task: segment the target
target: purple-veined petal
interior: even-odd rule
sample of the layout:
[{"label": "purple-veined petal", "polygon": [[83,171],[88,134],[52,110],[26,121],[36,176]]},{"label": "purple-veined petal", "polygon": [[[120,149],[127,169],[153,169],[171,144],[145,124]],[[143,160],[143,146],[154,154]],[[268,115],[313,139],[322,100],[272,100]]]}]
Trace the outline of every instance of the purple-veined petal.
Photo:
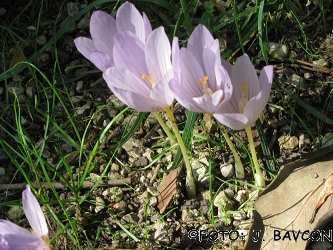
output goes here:
[{"label": "purple-veined petal", "polygon": [[0,249],[3,250],[48,250],[50,249],[48,245],[39,237],[31,233],[29,234],[14,234],[0,235]]},{"label": "purple-veined petal", "polygon": [[[116,67],[112,67],[103,72],[103,77],[107,83],[107,84],[110,89],[115,88],[122,89],[128,91],[134,92],[142,96],[147,99],[149,99],[150,92],[151,88],[152,87],[150,83],[146,83],[143,79],[140,79],[135,75],[131,72],[129,70]],[[121,99],[119,96],[117,98]]]},{"label": "purple-veined petal", "polygon": [[244,114],[236,113],[215,113],[213,116],[222,124],[234,130],[241,130],[248,126],[250,121],[249,120]]},{"label": "purple-veined petal", "polygon": [[171,63],[171,49],[169,41],[166,35],[163,27],[159,27],[152,32],[148,37],[145,47],[145,56],[147,67],[149,71],[154,73],[155,79],[157,82],[172,68]]},{"label": "purple-veined petal", "polygon": [[22,202],[24,211],[27,218],[34,232],[39,236],[48,238],[48,230],[44,215],[37,200],[31,190],[29,185],[26,185],[26,189],[23,191],[22,196]]},{"label": "purple-veined petal", "polygon": [[120,32],[130,31],[134,34],[144,43],[146,38],[145,31],[146,29],[144,23],[143,17],[135,7],[134,5],[128,2],[126,2],[120,6],[117,12],[116,17],[116,23],[117,31]]},{"label": "purple-veined petal", "polygon": [[117,31],[116,26],[116,22],[114,18],[107,13],[103,11],[94,11],[91,17],[90,24],[90,30],[91,36],[95,44],[99,51],[106,53],[112,56],[113,38]]},{"label": "purple-veined petal", "polygon": [[[233,97],[233,98],[240,99],[239,95],[245,94],[244,95],[244,97],[248,100],[257,95],[260,91],[260,87],[258,77],[253,65],[249,58],[247,53],[237,59],[235,64],[232,69],[232,75],[231,79],[234,86],[234,92],[238,94]],[[242,86],[247,89],[249,89],[244,93],[242,90]],[[246,84],[243,86],[244,82]]]},{"label": "purple-veined petal", "polygon": [[221,63],[223,67],[228,73],[231,77],[231,74],[233,66],[232,64],[222,58],[221,59]]},{"label": "purple-veined petal", "polygon": [[223,92],[222,90],[218,90],[211,95],[206,95],[206,94],[200,97],[193,98],[194,102],[196,102],[198,106],[202,108],[205,112],[212,113],[216,112],[217,108],[219,107],[223,97]]},{"label": "purple-veined petal", "polygon": [[11,234],[31,234],[31,232],[26,229],[23,228],[7,220],[0,219],[0,235]]},{"label": "purple-veined petal", "polygon": [[180,77],[181,72],[180,65],[180,53],[178,41],[178,37],[174,37],[173,39],[172,46],[172,65],[174,73],[174,77],[178,82]]},{"label": "purple-veined petal", "polygon": [[128,106],[132,108],[141,112],[149,112],[158,111],[161,107],[155,105],[150,98],[147,98],[134,92],[122,89],[116,88],[110,88],[111,90],[118,98],[120,100]]},{"label": "purple-veined petal", "polygon": [[201,67],[194,56],[190,51],[185,48],[180,49],[181,63],[181,88],[183,89],[187,89],[189,93],[191,93],[190,97],[188,98],[199,97],[203,95],[203,89],[199,82],[199,79],[204,79],[205,75],[202,68]]},{"label": "purple-veined petal", "polygon": [[91,39],[84,37],[79,37],[75,39],[74,38],[74,42],[76,47],[81,54],[89,60],[90,60],[90,56],[92,52],[97,51],[99,51],[98,50],[95,44]]},{"label": "purple-veined petal", "polygon": [[160,108],[168,107],[171,105],[174,99],[173,93],[172,93],[168,84],[169,82],[172,78],[173,74],[173,70],[169,68],[169,70],[160,81],[155,84],[150,93],[150,97],[154,103],[156,105],[162,107]]},{"label": "purple-veined petal", "polygon": [[149,74],[146,64],[144,50],[144,44],[135,36],[129,32],[125,32],[120,34],[118,32],[115,37],[113,52],[114,52],[113,59],[116,66],[122,68],[126,68],[134,74],[140,79],[145,74]]},{"label": "purple-veined petal", "polygon": [[187,46],[187,49],[192,52],[195,57],[199,63],[200,65],[204,65],[203,56],[203,50],[206,45],[214,41],[213,37],[209,31],[204,25],[200,24],[194,29],[194,30],[189,38]]},{"label": "purple-veined petal", "polygon": [[255,122],[255,120],[257,120],[261,113],[264,109],[268,101],[273,80],[273,66],[269,65],[270,66],[265,66],[262,70],[260,75],[259,80],[261,86],[261,90],[258,95],[249,100],[244,109],[244,113],[251,121],[251,123]]},{"label": "purple-veined petal", "polygon": [[143,15],[143,19],[145,31],[145,39],[147,39],[149,34],[153,31],[152,30],[151,24],[146,14],[144,12]]},{"label": "purple-veined petal", "polygon": [[169,86],[176,100],[184,107],[194,112],[204,112],[204,110],[197,106],[197,105],[193,100],[193,93],[189,91],[189,89],[185,87],[182,87],[179,82],[175,79],[171,79],[169,83]]},{"label": "purple-veined petal", "polygon": [[214,41],[208,44],[204,47],[202,52],[203,54],[203,60],[204,62],[203,67],[205,70],[206,75],[209,77],[207,87],[209,87],[214,91],[218,89],[218,85],[221,85],[221,78],[218,66],[220,63],[219,47],[219,43],[218,40],[214,40]]},{"label": "purple-veined petal", "polygon": [[114,66],[113,57],[107,54],[102,52],[97,51],[92,53],[91,54],[90,59],[93,64],[100,70],[103,72],[107,70],[110,67]]}]

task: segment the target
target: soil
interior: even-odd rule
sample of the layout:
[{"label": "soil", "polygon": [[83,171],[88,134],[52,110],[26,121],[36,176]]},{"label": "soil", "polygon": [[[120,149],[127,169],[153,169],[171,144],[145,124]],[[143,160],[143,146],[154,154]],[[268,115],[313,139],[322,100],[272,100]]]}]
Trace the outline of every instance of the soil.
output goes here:
[{"label": "soil", "polygon": [[[219,221],[212,219],[212,215],[218,215],[218,208],[210,204],[209,181],[197,181],[198,194],[197,199],[186,199],[184,167],[176,168],[173,173],[169,168],[174,158],[174,151],[162,152],[168,143],[164,134],[154,119],[147,114],[134,134],[123,147],[114,150],[128,129],[125,125],[140,115],[136,112],[128,111],[119,115],[124,106],[109,90],[100,73],[76,50],[73,40],[79,36],[89,37],[89,18],[92,12],[88,12],[71,26],[53,43],[31,62],[51,81],[51,85],[38,71],[25,69],[10,77],[0,83],[1,144],[0,155],[0,219],[8,219],[10,207],[8,202],[19,205],[23,186],[26,180],[13,161],[22,162],[22,168],[33,181],[39,175],[43,183],[45,174],[40,170],[36,173],[31,172],[19,156],[24,150],[10,134],[16,135],[20,132],[16,124],[18,116],[28,143],[38,149],[46,142],[41,158],[49,164],[47,172],[55,186],[60,200],[64,201],[64,207],[76,226],[82,249],[157,249],[170,247],[176,249],[243,249],[247,237],[240,237],[233,241],[213,242],[205,237],[201,242],[196,235],[198,229],[206,229],[208,233],[214,230],[244,230],[244,236],[251,222],[253,202],[258,193],[253,187],[252,169],[249,161],[245,131],[230,132],[246,168],[245,182],[235,184],[233,175],[227,179],[221,174],[220,165],[233,163],[233,158],[227,147],[220,146],[223,139],[215,123],[201,114],[195,128],[192,152],[192,161],[207,158],[212,162],[212,192],[216,195],[224,190],[231,202],[231,213],[225,212]],[[275,66],[275,80],[269,103],[260,119],[271,154],[270,160],[275,168],[264,172],[266,184],[270,183],[279,170],[286,164],[296,160],[306,153],[314,151],[321,147],[323,137],[332,130],[332,123],[321,120],[308,109],[301,106],[302,101],[329,117],[333,117],[333,110],[331,90],[332,75],[330,67],[333,49],[332,20],[330,6],[326,6],[325,17],[317,19],[322,13],[319,6],[309,13],[316,4],[311,2],[310,6],[300,8],[302,31],[296,19],[286,13],[291,9],[285,8],[283,21],[269,33],[269,40],[277,43],[286,44],[289,50],[289,59],[269,58],[269,63]],[[2,35],[1,72],[24,60],[21,51],[28,60],[41,49],[71,17],[71,12],[86,6],[76,3],[47,2],[42,8],[42,14],[39,20],[40,1],[4,1],[0,4],[1,24],[19,34],[13,37],[7,31]],[[93,161],[89,162],[89,154],[80,155],[71,142],[54,133],[44,141],[45,112],[52,112],[51,131],[56,131],[55,123],[74,139],[78,134],[85,137],[83,148],[87,151],[93,150],[103,130],[115,116],[119,116],[96,149]],[[61,231],[54,218],[47,210],[51,208],[64,225],[68,225],[62,207],[53,202],[45,207],[51,238],[56,235],[52,243],[55,249],[80,249],[70,240],[71,230]],[[87,181],[79,192],[80,196],[76,197],[59,176],[60,174],[69,181],[68,167],[76,182],[82,174],[87,174]],[[163,23],[168,18],[161,7],[140,3],[136,8],[154,15],[152,24]],[[265,60],[257,56],[259,48],[256,35],[244,45],[251,57],[256,58],[256,68],[261,69]],[[59,93],[73,119],[78,131],[74,130],[63,107],[53,95],[52,86],[60,89]],[[262,152],[258,131],[254,126],[253,131],[260,164],[267,166],[267,159]],[[175,115],[182,131],[186,118],[185,109],[176,104]],[[279,142],[286,135],[298,141],[290,146],[281,146]],[[50,201],[58,200],[46,184],[39,191],[44,192]],[[10,220],[19,225],[29,229],[25,216]],[[205,6],[199,5],[193,20],[197,22],[200,14],[205,12]],[[112,10],[113,4],[98,4],[97,9]],[[104,172],[109,179],[103,179],[93,190],[92,186]],[[14,111],[14,103],[22,108],[19,117]],[[277,10],[275,5],[270,12],[273,23]],[[327,63],[321,67],[313,64],[320,59]],[[139,240],[137,241],[123,230],[122,225]],[[161,153],[165,154],[156,163],[151,162]],[[300,77],[297,83],[290,80],[293,75]],[[79,198],[88,195],[87,201],[81,203]],[[52,102],[52,110],[47,111],[48,101]],[[113,181],[125,178],[127,183]],[[226,34],[232,34],[234,30],[226,30]],[[8,184],[18,184],[9,188]],[[192,232],[193,239],[188,238]],[[213,10],[220,13],[217,7]],[[30,160],[37,163],[36,158]]]}]

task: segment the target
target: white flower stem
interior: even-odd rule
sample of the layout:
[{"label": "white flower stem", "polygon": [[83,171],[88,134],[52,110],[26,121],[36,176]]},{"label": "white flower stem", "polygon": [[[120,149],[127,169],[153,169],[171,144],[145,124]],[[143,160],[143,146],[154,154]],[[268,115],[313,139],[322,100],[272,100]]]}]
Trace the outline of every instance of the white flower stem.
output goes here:
[{"label": "white flower stem", "polygon": [[176,143],[176,141],[174,137],[170,131],[169,132],[169,128],[165,123],[159,113],[160,112],[154,111],[156,112],[152,112],[161,126],[168,137],[170,139],[171,145],[175,145]]},{"label": "white flower stem", "polygon": [[166,108],[163,110],[170,121],[180,148],[183,155],[184,160],[186,168],[186,186],[187,198],[192,199],[196,197],[196,190],[195,183],[192,170],[189,159],[184,143],[180,134],[171,108]]},{"label": "white flower stem", "polygon": [[244,179],[245,175],[244,170],[244,168],[238,153],[237,152],[226,130],[225,126],[218,122],[218,124],[227,143],[229,147],[233,154],[235,161],[235,168],[236,178],[240,179]]},{"label": "white flower stem", "polygon": [[265,181],[263,177],[263,175],[258,162],[257,155],[255,149],[254,142],[251,129],[251,125],[250,125],[245,128],[245,129],[248,139],[251,153],[253,162],[255,167],[255,176],[256,185],[260,187],[265,187]]}]

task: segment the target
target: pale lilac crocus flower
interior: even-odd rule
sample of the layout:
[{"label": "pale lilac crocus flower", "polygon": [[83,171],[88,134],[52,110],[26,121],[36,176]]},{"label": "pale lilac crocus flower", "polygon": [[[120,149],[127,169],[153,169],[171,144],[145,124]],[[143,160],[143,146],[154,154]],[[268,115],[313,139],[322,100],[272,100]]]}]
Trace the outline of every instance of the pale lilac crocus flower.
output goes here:
[{"label": "pale lilac crocus flower", "polygon": [[[192,33],[188,41],[187,48],[181,48],[179,55],[174,57],[173,64],[176,77],[170,81],[169,85],[177,101],[183,106],[191,111],[203,113],[208,113],[215,116],[216,112],[228,102],[232,95],[233,87],[228,72],[223,66],[221,61],[219,41],[213,37],[207,28],[203,25],[199,24]],[[239,156],[224,126],[219,123],[222,132],[235,158],[236,178],[243,179],[245,174],[243,166]]]},{"label": "pale lilac crocus flower", "polygon": [[241,130],[252,124],[256,121],[267,104],[273,80],[273,66],[271,65],[265,66],[262,70],[258,80],[258,77],[255,69],[247,54],[245,54],[237,59],[235,65],[232,65],[228,62],[223,60],[223,65],[227,70],[230,76],[233,87],[233,91],[232,96],[226,105],[221,107],[215,116],[217,120],[226,126],[236,130]]},{"label": "pale lilac crocus flower", "polygon": [[84,37],[79,37],[74,40],[76,46],[80,53],[84,55],[89,60],[99,69],[104,72],[108,67],[114,66],[113,53],[114,37],[117,32],[123,32],[128,31],[133,33],[143,44],[152,30],[150,22],[145,13],[141,15],[134,5],[128,2],[124,2],[119,8],[116,15],[116,19],[115,19],[107,13],[102,11],[94,11],[90,20],[90,31],[92,39]]},{"label": "pale lilac crocus flower", "polygon": [[159,27],[151,32],[148,36],[146,42],[144,43],[130,32],[116,33],[114,40],[113,54],[115,66],[107,69],[103,74],[104,78],[112,92],[123,102],[130,107],[139,111],[146,112],[162,111],[165,108],[170,108],[174,99],[173,95],[168,85],[169,81],[174,77],[174,73],[171,63],[171,48],[170,43],[166,35],[163,27]]},{"label": "pale lilac crocus flower", "polygon": [[50,249],[49,244],[48,230],[44,215],[37,200],[31,190],[28,184],[22,194],[22,198],[23,208],[26,216],[32,228],[33,232],[31,232],[7,220],[0,219],[0,249],[3,250],[48,250]]},{"label": "pale lilac crocus flower", "polygon": [[262,70],[258,79],[256,71],[247,54],[245,54],[238,58],[234,66],[223,60],[224,67],[228,70],[234,88],[231,98],[227,104],[223,106],[215,116],[216,119],[223,124],[235,130],[245,129],[248,139],[252,157],[255,168],[255,175],[256,184],[261,187],[265,187],[265,181],[261,170],[259,164],[256,153],[251,129],[251,125],[256,121],[267,104],[273,80],[273,66],[271,65],[265,66]]},{"label": "pale lilac crocus flower", "polygon": [[177,66],[175,70],[179,76],[179,80],[175,79],[171,80],[169,85],[177,101],[186,108],[192,111],[201,113],[205,112],[213,114],[218,110],[230,99],[232,92],[232,85],[227,70],[222,67],[220,53],[220,48],[218,39],[214,39],[208,29],[203,25],[199,24],[192,33],[188,41],[187,48],[181,48],[179,61],[179,67],[176,62],[172,64]]}]

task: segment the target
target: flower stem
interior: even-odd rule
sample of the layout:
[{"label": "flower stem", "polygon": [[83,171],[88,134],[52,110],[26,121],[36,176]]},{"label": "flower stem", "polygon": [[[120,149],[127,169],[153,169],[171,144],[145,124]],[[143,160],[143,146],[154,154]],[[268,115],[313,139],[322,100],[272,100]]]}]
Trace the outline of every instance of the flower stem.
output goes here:
[{"label": "flower stem", "polygon": [[250,125],[245,128],[245,129],[248,139],[251,153],[253,162],[255,167],[255,176],[256,185],[258,185],[260,187],[265,187],[265,181],[263,177],[263,175],[258,162],[257,155],[255,149],[254,142],[251,129],[251,125]]},{"label": "flower stem", "polygon": [[196,190],[192,169],[187,152],[184,143],[180,134],[171,108],[166,108],[163,110],[170,121],[180,148],[183,155],[184,160],[186,168],[186,187],[187,197],[191,199],[196,197]]},{"label": "flower stem", "polygon": [[176,141],[174,137],[167,126],[164,122],[162,118],[159,113],[160,112],[154,111],[156,112],[152,112],[156,118],[157,120],[160,124],[164,131],[167,135],[170,140],[171,144],[171,145],[175,145],[176,143]]},{"label": "flower stem", "polygon": [[227,143],[229,147],[233,154],[235,161],[235,166],[236,178],[240,179],[244,179],[245,174],[244,172],[244,168],[239,156],[226,130],[225,126],[218,122],[218,124]]}]

